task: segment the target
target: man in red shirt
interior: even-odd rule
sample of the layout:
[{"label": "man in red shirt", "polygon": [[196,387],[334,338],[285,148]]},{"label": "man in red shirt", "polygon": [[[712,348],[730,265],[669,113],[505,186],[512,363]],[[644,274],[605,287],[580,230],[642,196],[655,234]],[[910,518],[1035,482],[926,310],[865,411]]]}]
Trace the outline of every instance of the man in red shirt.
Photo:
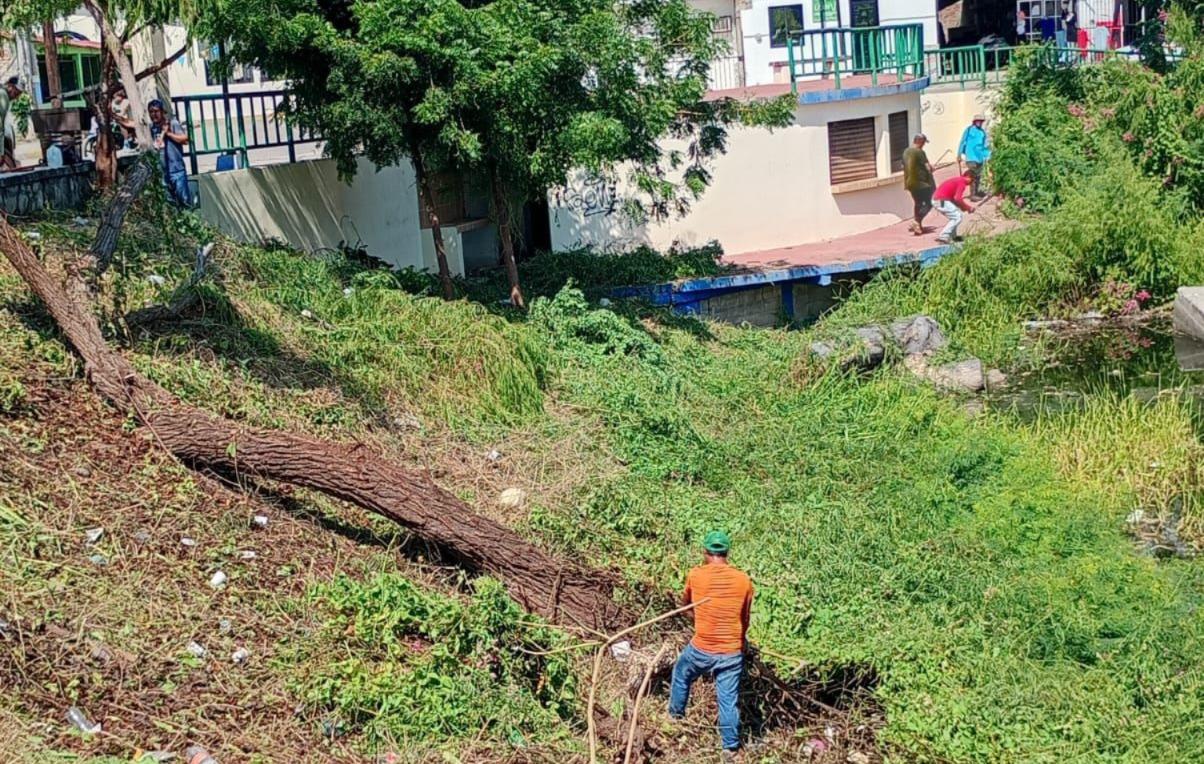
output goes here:
[{"label": "man in red shirt", "polygon": [[963,218],[963,212],[970,213],[974,211],[973,207],[963,200],[967,187],[972,183],[974,175],[972,170],[968,169],[959,176],[950,179],[942,183],[933,195],[934,207],[949,220],[937,239],[938,243],[949,244],[956,238],[958,228]]}]

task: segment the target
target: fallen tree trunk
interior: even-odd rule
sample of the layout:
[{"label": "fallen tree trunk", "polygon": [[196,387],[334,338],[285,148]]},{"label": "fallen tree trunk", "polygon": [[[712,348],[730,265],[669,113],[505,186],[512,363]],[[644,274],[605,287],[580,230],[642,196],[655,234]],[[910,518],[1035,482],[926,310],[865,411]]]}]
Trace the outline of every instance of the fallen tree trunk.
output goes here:
[{"label": "fallen tree trunk", "polygon": [[84,360],[87,378],[98,393],[119,407],[132,410],[163,447],[190,465],[226,472],[243,473],[311,489],[358,506],[413,530],[419,536],[446,549],[473,569],[497,577],[520,605],[554,623],[576,625],[605,633],[635,620],[612,599],[615,577],[558,560],[495,521],[475,513],[466,503],[434,484],[427,474],[394,464],[362,445],[330,442],[238,424],[186,404],[138,372],[126,358],[108,346],[92,313],[78,296],[87,292],[57,282],[8,222],[0,218],[0,249],[45,306],[71,345]]}]

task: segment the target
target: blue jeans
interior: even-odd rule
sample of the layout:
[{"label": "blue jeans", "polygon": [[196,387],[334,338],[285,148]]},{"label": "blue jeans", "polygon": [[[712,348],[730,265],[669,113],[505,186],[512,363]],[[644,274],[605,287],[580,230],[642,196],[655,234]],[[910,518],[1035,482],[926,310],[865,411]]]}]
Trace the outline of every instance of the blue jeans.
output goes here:
[{"label": "blue jeans", "polygon": [[671,717],[680,718],[684,716],[692,683],[704,674],[713,674],[718,704],[719,728],[723,748],[727,750],[739,749],[739,713],[737,705],[739,685],[743,671],[743,653],[715,654],[706,652],[688,644],[679,657],[673,670],[669,711]]},{"label": "blue jeans", "polygon": [[182,170],[164,174],[164,184],[170,199],[183,209],[188,209],[192,207],[191,193],[186,170]]}]

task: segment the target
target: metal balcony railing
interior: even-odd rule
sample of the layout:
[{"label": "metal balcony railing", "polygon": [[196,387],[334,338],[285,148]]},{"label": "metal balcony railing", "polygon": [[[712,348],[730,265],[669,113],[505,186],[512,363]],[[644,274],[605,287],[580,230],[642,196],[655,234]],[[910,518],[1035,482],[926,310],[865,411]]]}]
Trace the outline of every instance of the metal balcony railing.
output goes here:
[{"label": "metal balcony railing", "polygon": [[868,76],[871,85],[877,85],[881,79],[889,77],[895,82],[922,77],[924,70],[923,27],[919,24],[857,28],[833,28],[792,32],[787,39],[787,56],[793,92],[797,92],[800,81],[818,78],[832,78],[835,89],[841,89],[843,81],[853,76]]},{"label": "metal balcony railing", "polygon": [[932,85],[957,84],[964,89],[968,84],[981,86],[1001,82],[1016,52],[1023,49],[1049,67],[1071,67],[1117,59],[1140,60],[1140,54],[1132,49],[1116,50],[1084,49],[1076,47],[1059,47],[1052,45],[1029,45],[1017,47],[1006,46],[990,47],[975,45],[927,51],[925,55],[925,70]]},{"label": "metal balcony railing", "polygon": [[242,168],[248,166],[248,151],[258,149],[287,148],[288,162],[296,162],[296,145],[321,141],[319,136],[290,124],[280,110],[287,93],[282,90],[177,97],[172,99],[172,107],[176,118],[183,124],[189,135],[189,143],[185,150],[193,175],[198,172],[198,157],[215,154],[239,154]]}]

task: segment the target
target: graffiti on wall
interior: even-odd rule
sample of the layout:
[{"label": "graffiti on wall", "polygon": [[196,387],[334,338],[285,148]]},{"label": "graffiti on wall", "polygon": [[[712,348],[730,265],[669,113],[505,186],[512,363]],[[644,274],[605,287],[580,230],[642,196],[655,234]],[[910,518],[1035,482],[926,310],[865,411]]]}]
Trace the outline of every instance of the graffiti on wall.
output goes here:
[{"label": "graffiti on wall", "polygon": [[616,183],[600,177],[589,177],[577,180],[561,192],[561,202],[565,208],[578,212],[584,217],[613,214],[619,208]]}]

